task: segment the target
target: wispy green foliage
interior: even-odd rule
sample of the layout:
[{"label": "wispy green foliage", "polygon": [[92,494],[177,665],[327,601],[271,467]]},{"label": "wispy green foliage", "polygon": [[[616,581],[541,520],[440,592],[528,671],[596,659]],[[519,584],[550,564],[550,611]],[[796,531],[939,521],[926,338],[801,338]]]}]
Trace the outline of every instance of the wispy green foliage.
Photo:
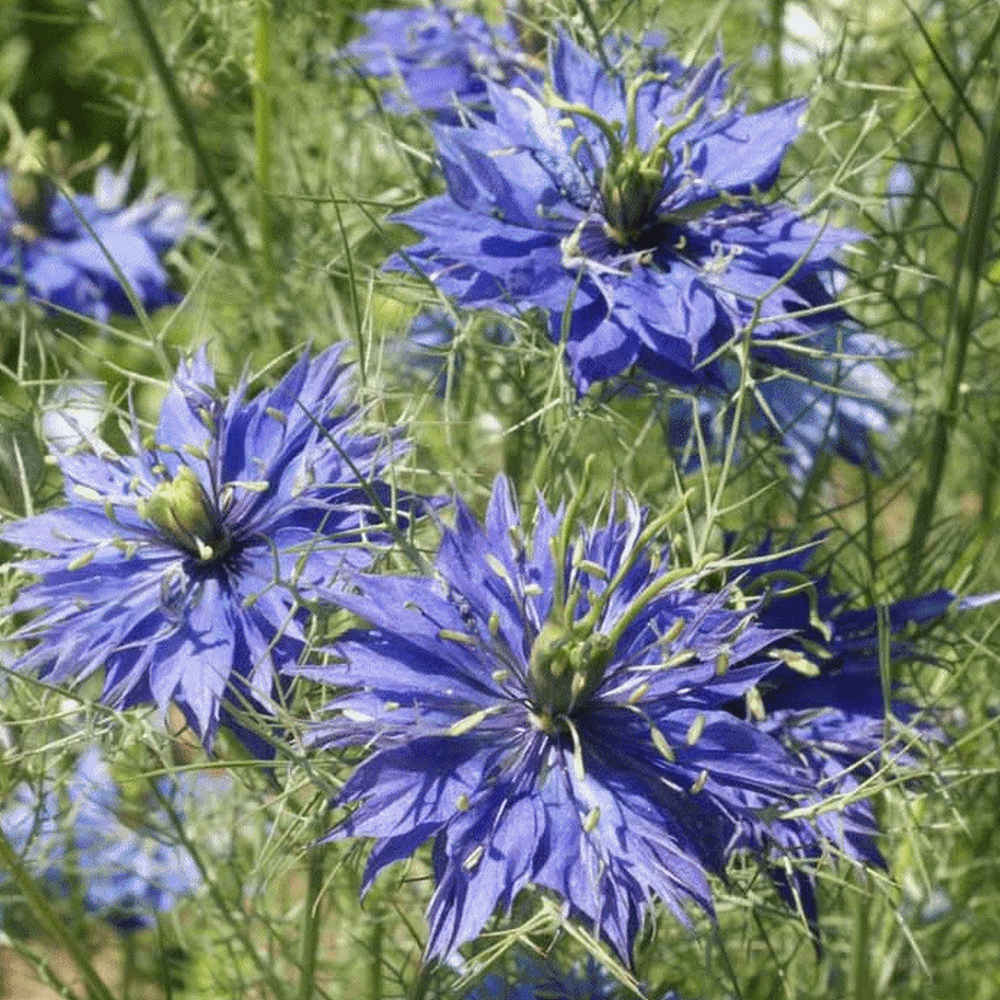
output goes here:
[{"label": "wispy green foliage", "polygon": [[[671,53],[700,66],[720,47],[750,110],[808,95],[804,129],[787,154],[774,194],[802,206],[813,224],[857,229],[836,294],[861,327],[899,345],[899,357],[877,362],[899,385],[906,413],[877,444],[881,475],[826,456],[805,483],[795,483],[773,438],[759,428],[737,440],[738,418],[696,428],[684,446],[670,441],[669,397],[655,380],[599,384],[580,396],[536,309],[498,316],[457,309],[429,280],[380,269],[417,237],[394,217],[446,189],[426,119],[394,113],[386,88],[337,57],[375,0],[19,0],[0,6],[0,98],[79,163],[99,149],[114,168],[135,154],[134,196],[151,180],[191,203],[207,234],[163,256],[181,305],[106,321],[44,312],[24,299],[0,302],[0,515],[7,522],[62,505],[64,483],[48,454],[55,432],[122,450],[132,425],[153,429],[179,358],[206,343],[224,390],[248,374],[252,390],[275,385],[301,351],[343,342],[358,371],[357,404],[373,432],[404,426],[415,447],[391,472],[387,489],[460,496],[481,515],[496,473],[508,475],[525,512],[570,501],[588,522],[608,514],[611,490],[628,491],[655,512],[676,508],[668,534],[677,565],[724,567],[704,585],[737,579],[766,538],[777,549],[827,533],[822,569],[861,605],[879,605],[945,587],[963,594],[1000,590],[1000,247],[996,186],[1000,161],[1000,13],[986,0],[897,0],[859,5],[832,0],[539,0],[515,4],[520,39],[535,51],[560,28],[591,49],[608,30],[664,32]],[[760,864],[741,856],[712,887],[718,920],[693,913],[685,929],[663,907],[642,933],[631,971],[582,923],[567,919],[555,896],[526,891],[464,953],[462,967],[420,966],[435,872],[429,847],[391,868],[359,903],[367,845],[315,844],[338,817],[329,807],[364,751],[311,752],[301,742],[304,725],[337,693],[299,679],[276,695],[278,758],[260,763],[223,735],[209,759],[178,717],[104,708],[94,679],[69,691],[8,673],[18,647],[0,651],[0,807],[18,785],[68,773],[88,745],[101,746],[124,797],[140,809],[156,778],[184,769],[229,775],[229,789],[172,815],[170,834],[187,848],[204,881],[193,897],[125,941],[85,914],[80,893],[46,897],[0,846],[0,953],[15,948],[45,981],[79,998],[427,1000],[465,996],[528,952],[568,969],[591,956],[610,970],[621,996],[811,1000],[840,996],[892,1000],[992,1000],[1000,957],[1000,709],[996,612],[988,608],[905,633],[919,656],[892,655],[886,621],[873,645],[887,704],[899,696],[926,708],[901,728],[920,765],[901,771],[887,748],[859,779],[879,818],[887,870],[858,871],[832,850],[817,863],[820,949],[801,901],[791,916]],[[442,499],[431,517],[404,528],[377,568],[424,573],[451,512]],[[330,642],[359,623],[345,611],[313,607],[304,659],[335,658]],[[746,414],[761,373],[743,364],[739,344],[725,347],[738,373],[726,414]],[[10,608],[30,579],[5,549],[0,604]],[[449,332],[429,347],[410,336],[414,319],[440,309]],[[498,25],[501,2],[463,4]],[[69,180],[74,191],[92,191],[93,170]],[[806,805],[818,815],[835,815],[837,799]],[[14,244],[0,210],[0,253]],[[21,613],[4,617],[4,636],[25,623]],[[271,720],[247,717],[260,732]]]}]

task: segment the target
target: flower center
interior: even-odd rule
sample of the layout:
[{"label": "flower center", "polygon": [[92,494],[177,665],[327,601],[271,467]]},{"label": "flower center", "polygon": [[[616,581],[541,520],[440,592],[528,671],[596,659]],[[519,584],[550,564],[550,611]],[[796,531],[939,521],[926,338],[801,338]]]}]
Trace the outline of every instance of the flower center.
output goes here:
[{"label": "flower center", "polygon": [[136,508],[140,517],[157,527],[171,541],[195,555],[202,563],[219,559],[229,550],[229,543],[216,512],[194,472],[187,466],[182,466],[175,478],[158,484],[147,499],[139,500]]},{"label": "flower center", "polygon": [[636,147],[625,148],[617,162],[610,163],[603,173],[600,183],[605,234],[621,247],[632,247],[657,220],[657,212],[664,180],[663,168],[666,151],[665,147],[658,144],[648,153],[643,153]]},{"label": "flower center", "polygon": [[576,705],[587,700],[600,685],[612,654],[612,641],[608,636],[574,625],[566,626],[549,620],[541,629],[532,646],[529,667],[529,690],[533,708],[550,725],[555,718],[571,714]]},{"label": "flower center", "polygon": [[694,122],[702,111],[703,97],[691,101],[670,124],[659,122],[656,136],[647,150],[641,149],[638,122],[638,98],[643,87],[671,81],[674,74],[648,71],[636,75],[630,83],[625,94],[626,123],[607,121],[586,105],[568,102],[556,95],[552,99],[557,108],[586,120],[601,132],[606,144],[606,163],[598,181],[605,235],[622,248],[634,248],[648,230],[662,221],[658,216],[666,175],[673,165],[673,155],[670,149],[671,140]]},{"label": "flower center", "polygon": [[11,227],[15,235],[24,240],[31,241],[47,233],[50,228],[50,210],[57,190],[53,177],[67,175],[66,164],[57,143],[47,142],[41,129],[35,129],[25,135],[10,108],[0,106],[0,118],[11,138],[3,160],[8,176],[8,191],[18,217]]}]

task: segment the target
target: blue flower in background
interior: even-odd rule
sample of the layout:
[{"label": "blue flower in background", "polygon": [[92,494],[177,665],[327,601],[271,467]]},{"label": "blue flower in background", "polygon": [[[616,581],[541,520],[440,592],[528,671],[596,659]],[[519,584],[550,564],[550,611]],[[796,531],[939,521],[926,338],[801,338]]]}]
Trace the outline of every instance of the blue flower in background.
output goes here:
[{"label": "blue flower in background", "polygon": [[145,309],[152,310],[179,300],[160,258],[187,235],[199,230],[180,200],[147,192],[127,204],[132,167],[129,162],[118,174],[105,165],[97,168],[93,195],[79,194],[70,199],[44,178],[9,170],[0,171],[0,297],[16,302],[23,294],[57,314],[63,309],[105,322],[112,313],[130,315],[134,312],[116,268]]},{"label": "blue flower in background", "polygon": [[[428,307],[421,310],[414,318],[404,338],[387,345],[387,351],[392,355],[400,371],[399,376],[404,385],[432,381],[438,398],[444,398],[449,387],[449,362],[451,366],[451,379],[453,384],[461,373],[464,362],[463,353],[453,350],[457,329],[455,316],[441,307]],[[511,333],[505,324],[498,322],[478,323],[478,333],[488,344],[503,345],[511,343]]]},{"label": "blue flower in background", "polygon": [[475,15],[456,11],[437,2],[430,8],[370,11],[361,18],[369,32],[346,47],[344,54],[362,74],[403,83],[408,100],[402,100],[391,93],[386,96],[385,105],[394,112],[405,112],[416,108],[437,121],[455,124],[460,120],[458,106],[488,113],[486,79],[517,86],[529,78],[541,79],[541,70],[522,50],[515,31],[507,24],[494,26]]},{"label": "blue flower in background", "polygon": [[583,965],[565,972],[553,962],[520,951],[515,957],[514,967],[510,976],[494,972],[489,973],[465,996],[465,1000],[611,1000],[623,994],[614,978],[591,957]]},{"label": "blue flower in background", "polygon": [[120,709],[153,702],[163,711],[175,701],[200,739],[210,746],[221,717],[259,754],[268,749],[233,718],[232,711],[248,705],[261,710],[276,693],[279,676],[302,653],[307,616],[301,602],[329,595],[343,566],[366,567],[372,556],[360,543],[386,541],[384,516],[403,518],[389,486],[378,478],[400,446],[384,437],[360,432],[349,367],[341,365],[336,347],[311,360],[305,353],[278,385],[248,402],[244,381],[223,399],[203,352],[181,366],[163,403],[158,428],[148,441],[134,422],[131,437],[133,455],[118,456],[92,435],[88,447],[55,453],[65,481],[69,504],[4,526],[3,539],[47,554],[17,564],[39,578],[19,595],[10,612],[33,614],[12,638],[35,643],[15,665],[54,685],[79,680],[104,667],[103,701]]},{"label": "blue flower in background", "polygon": [[479,933],[496,908],[508,910],[521,888],[546,888],[565,900],[569,913],[601,933],[625,962],[655,896],[684,921],[688,904],[713,912],[708,874],[722,875],[733,849],[745,848],[767,859],[791,834],[817,845],[830,839],[824,822],[782,819],[782,813],[816,798],[817,765],[761,726],[751,712],[771,680],[777,689],[798,630],[811,627],[809,620],[773,621],[757,612],[758,601],[733,602],[733,591],[700,592],[696,575],[673,571],[669,551],[652,544],[656,529],[631,499],[618,497],[625,510],[602,527],[574,530],[572,513],[540,506],[533,533],[526,533],[506,480],[497,480],[483,528],[459,501],[455,531],[445,531],[433,578],[353,575],[354,594],[344,593],[337,601],[375,626],[341,641],[338,662],[297,671],[344,690],[328,707],[336,714],[313,725],[308,739],[316,746],[364,745],[374,751],[345,784],[338,802],[358,805],[330,835],[376,838],[363,879],[366,888],[386,865],[405,857],[431,838],[436,888],[429,909],[428,956],[447,956]]},{"label": "blue flower in background", "polygon": [[[0,815],[0,827],[33,876],[55,895],[69,896],[78,881],[85,911],[95,913],[124,934],[154,925],[157,913],[171,910],[181,898],[195,891],[203,879],[191,855],[179,842],[169,816],[158,806],[144,813],[141,827],[126,825],[119,816],[124,804],[106,763],[94,747],[82,754],[65,783],[50,779],[40,788],[22,784],[13,791],[12,800]],[[187,798],[215,790],[205,787],[210,778],[183,776],[159,781],[159,791],[182,814]]]},{"label": "blue flower in background", "polygon": [[[751,115],[728,96],[728,74],[718,56],[699,69],[688,69],[670,57],[640,47],[638,70],[631,70],[622,44],[606,46],[622,67],[614,73],[562,35],[551,46],[547,88],[488,86],[491,114],[454,127],[440,125],[434,130],[449,191],[397,216],[424,238],[387,263],[393,269],[417,268],[461,304],[515,314],[536,307],[546,315],[550,339],[563,345],[573,380],[580,391],[636,367],[682,391],[727,398],[732,390],[732,355],[725,350],[750,333],[749,364],[772,365],[788,342],[796,354],[812,352],[815,363],[804,366],[821,375],[820,404],[828,403],[826,354],[835,328],[850,323],[824,282],[841,268],[834,254],[860,234],[806,222],[791,204],[760,199],[775,184],[786,149],[798,133],[805,101],[792,101]],[[768,420],[787,441],[793,456],[819,425],[808,393],[795,390]],[[883,427],[892,406],[869,403],[872,419],[859,421],[863,435],[845,446],[838,419],[817,446],[868,456],[867,430]],[[799,409],[791,431],[783,421],[788,409]]]},{"label": "blue flower in background", "polygon": [[[769,542],[757,552],[765,558],[745,572],[739,586],[751,595],[763,590],[763,599],[757,606],[757,619],[762,626],[786,633],[779,652],[784,664],[760,686],[760,714],[756,726],[779,741],[814,775],[813,805],[840,796],[838,807],[809,818],[784,818],[778,823],[745,824],[736,844],[751,847],[774,862],[772,874],[785,899],[800,906],[814,931],[819,923],[814,878],[814,862],[832,846],[855,863],[885,866],[877,844],[879,829],[871,800],[860,793],[863,783],[884,766],[898,768],[919,763],[914,740],[942,738],[935,726],[919,717],[913,705],[892,698],[892,714],[909,728],[905,734],[895,730],[887,716],[880,667],[880,643],[885,635],[887,653],[894,664],[905,658],[929,659],[911,641],[893,638],[908,628],[925,626],[952,610],[967,610],[995,602],[1000,595],[991,594],[961,599],[945,588],[877,608],[851,609],[848,595],[834,592],[828,576],[807,571],[816,544],[792,553],[771,555]],[[742,710],[742,704],[733,702],[732,711]]]},{"label": "blue flower in background", "polygon": [[[803,346],[771,344],[759,346],[754,352],[751,380],[744,400],[744,424],[751,432],[776,439],[794,478],[800,483],[809,478],[821,453],[829,452],[877,472],[881,469],[870,439],[872,434],[892,438],[894,421],[909,410],[898,388],[877,362],[882,358],[898,358],[903,353],[882,338],[867,333],[829,328],[814,333]],[[740,386],[740,373],[736,363],[723,365],[723,376],[730,394],[703,393],[697,400],[701,434],[710,457],[721,457],[732,429],[733,396]],[[686,456],[686,472],[697,466],[698,448],[693,434],[691,405],[674,398],[669,402],[665,417],[669,442],[675,453]]]}]

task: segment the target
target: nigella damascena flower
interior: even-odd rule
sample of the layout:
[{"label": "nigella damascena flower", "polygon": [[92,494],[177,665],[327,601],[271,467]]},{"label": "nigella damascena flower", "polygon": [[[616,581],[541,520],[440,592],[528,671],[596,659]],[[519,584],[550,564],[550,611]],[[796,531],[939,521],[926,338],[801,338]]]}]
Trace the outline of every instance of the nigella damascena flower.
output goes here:
[{"label": "nigella damascena flower", "polygon": [[247,401],[244,381],[223,398],[203,351],[181,366],[163,404],[158,428],[148,441],[133,421],[132,454],[119,456],[91,436],[89,448],[55,453],[66,483],[67,505],[4,526],[3,539],[47,555],[22,560],[21,569],[40,578],[21,593],[11,610],[34,615],[13,637],[35,643],[15,665],[55,684],[79,680],[104,667],[103,701],[120,709],[153,702],[164,710],[175,701],[206,746],[210,744],[221,717],[249,742],[251,734],[237,727],[231,711],[249,702],[259,706],[274,694],[280,674],[302,652],[307,622],[302,603],[328,594],[343,566],[367,567],[372,556],[359,542],[384,540],[385,518],[401,517],[389,486],[378,478],[398,447],[382,435],[363,435],[352,402],[351,368],[341,365],[336,347],[311,360],[306,353],[276,386]]},{"label": "nigella damascena flower", "polygon": [[[878,364],[880,359],[901,357],[901,351],[883,338],[856,330],[829,328],[815,332],[802,344],[763,343],[756,348],[744,404],[745,425],[751,432],[777,440],[793,477],[800,483],[807,480],[824,450],[878,473],[881,466],[869,442],[872,433],[892,438],[893,418],[903,415],[908,408],[897,386]],[[704,392],[697,399],[700,434],[710,456],[721,457],[729,441],[735,397],[741,382],[739,366],[732,362],[721,366],[728,393]],[[698,463],[697,439],[693,432],[691,403],[673,398],[665,415],[668,437],[675,454],[685,455],[687,471]]]},{"label": "nigella damascena flower", "polygon": [[[120,815],[127,807],[105,761],[93,746],[80,757],[64,781],[49,779],[40,787],[24,784],[17,786],[0,817],[0,827],[34,878],[55,896],[69,896],[77,883],[84,909],[97,915],[124,934],[155,924],[157,913],[171,910],[180,898],[195,892],[203,877],[188,850],[182,845],[166,812],[161,808],[143,809],[143,823],[139,826],[125,824]],[[176,813],[196,790],[203,795],[207,789],[183,777],[179,782],[165,779],[159,783],[159,795],[172,802]]]},{"label": "nigella damascena flower", "polygon": [[[381,870],[432,838],[436,888],[429,907],[429,956],[446,956],[477,935],[496,908],[509,909],[518,892],[530,886],[549,890],[566,901],[569,913],[602,934],[625,962],[655,896],[683,920],[689,905],[713,912],[708,874],[722,874],[734,846],[764,854],[784,836],[783,812],[815,798],[815,767],[758,724],[752,713],[769,678],[784,669],[796,624],[771,626],[758,618],[754,599],[735,601],[732,589],[701,592],[696,574],[671,565],[670,551],[653,542],[669,515],[651,523],[632,499],[618,497],[604,526],[576,529],[573,510],[551,512],[540,502],[533,532],[526,531],[506,480],[496,482],[483,527],[459,501],[455,530],[445,531],[433,578],[353,574],[354,593],[343,593],[338,602],[375,626],[343,638],[337,662],[298,670],[340,689],[331,718],[314,723],[308,739],[318,746],[364,745],[374,750],[345,783],[339,802],[357,806],[330,837],[376,837],[363,880],[367,887]],[[824,843],[825,828],[813,822],[813,843]]]},{"label": "nigella damascena flower", "polygon": [[941,740],[941,732],[894,691],[889,692],[892,715],[886,715],[887,700],[880,669],[880,655],[887,654],[894,664],[907,658],[929,658],[913,641],[893,637],[905,630],[923,628],[949,611],[969,610],[997,601],[999,594],[960,598],[946,588],[876,608],[851,608],[849,595],[835,592],[827,575],[807,570],[817,543],[801,547],[796,553],[772,554],[769,543],[757,552],[759,561],[743,575],[739,585],[748,593],[763,593],[756,614],[761,625],[786,632],[778,653],[784,664],[762,683],[756,726],[785,745],[815,777],[814,807],[835,796],[843,803],[831,811],[818,810],[813,818],[784,818],[780,824],[754,823],[744,826],[736,843],[751,847],[775,865],[772,873],[785,898],[798,904],[814,929],[818,918],[812,863],[831,847],[856,863],[885,866],[878,846],[879,830],[872,802],[861,789],[882,767],[909,767],[918,765],[920,740]]},{"label": "nigella damascena flower", "polygon": [[[800,351],[826,352],[825,330],[850,322],[823,282],[840,268],[834,254],[859,234],[807,222],[789,202],[762,199],[776,181],[784,154],[798,132],[805,101],[793,101],[751,114],[728,97],[728,76],[719,56],[695,71],[666,56],[640,49],[640,68],[611,71],[562,35],[550,47],[549,77],[544,86],[502,87],[488,83],[491,115],[434,129],[448,191],[397,217],[424,237],[386,265],[396,269],[417,268],[462,304],[517,314],[535,307],[544,313],[552,341],[564,345],[571,376],[579,390],[636,367],[680,391],[728,396],[732,388],[725,366],[736,358],[727,348],[749,339],[749,360],[790,340]],[[860,421],[864,436],[851,450],[867,453],[867,429],[881,429],[886,410],[875,401],[876,419]],[[827,436],[820,445],[835,448],[838,439]],[[616,56],[624,46],[611,44],[607,51]]]},{"label": "nigella damascena flower", "polygon": [[130,315],[135,312],[122,284],[122,277],[143,307],[149,311],[179,300],[160,258],[185,237],[199,230],[178,198],[155,195],[150,189],[131,202],[127,200],[133,164],[128,162],[118,174],[105,165],[97,169],[92,195],[78,194],[71,199],[44,176],[8,169],[0,172],[0,297],[15,302],[23,295],[55,313],[66,310],[104,321],[113,313]]},{"label": "nigella damascena flower", "polygon": [[455,125],[460,119],[459,106],[488,113],[486,79],[517,86],[527,78],[541,78],[540,68],[523,52],[516,33],[509,24],[491,25],[477,15],[457,11],[440,2],[429,8],[370,11],[361,18],[368,30],[367,34],[346,47],[344,54],[363,74],[391,81],[401,81],[410,100],[402,100],[389,93],[385,105],[392,111],[403,112],[416,108],[435,120]]},{"label": "nigella damascena flower", "polygon": [[[387,343],[387,354],[393,355],[393,367],[398,368],[398,378],[405,385],[409,386],[430,380],[439,398],[444,398],[450,383],[454,386],[461,374],[464,362],[462,352],[455,349],[454,343],[458,329],[455,316],[442,307],[426,307],[415,316],[404,338],[394,343]],[[493,345],[505,345],[511,342],[510,332],[502,322],[477,323],[477,334],[487,343]]]}]

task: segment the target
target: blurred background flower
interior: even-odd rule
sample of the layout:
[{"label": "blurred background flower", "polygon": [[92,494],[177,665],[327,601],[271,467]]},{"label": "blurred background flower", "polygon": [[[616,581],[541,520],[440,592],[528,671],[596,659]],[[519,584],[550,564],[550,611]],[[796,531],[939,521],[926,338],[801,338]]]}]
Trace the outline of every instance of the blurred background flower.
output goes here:
[{"label": "blurred background flower", "polygon": [[0,828],[21,858],[29,873],[56,897],[80,896],[85,910],[96,915],[123,934],[153,925],[158,913],[172,909],[180,899],[196,891],[202,880],[198,867],[179,839],[174,819],[182,818],[191,798],[212,793],[214,783],[225,780],[214,776],[181,774],[157,781],[158,794],[173,804],[175,815],[168,814],[155,798],[143,804],[125,802],[100,752],[93,746],[83,752],[65,777],[48,779],[36,785],[18,784],[0,815]]}]

